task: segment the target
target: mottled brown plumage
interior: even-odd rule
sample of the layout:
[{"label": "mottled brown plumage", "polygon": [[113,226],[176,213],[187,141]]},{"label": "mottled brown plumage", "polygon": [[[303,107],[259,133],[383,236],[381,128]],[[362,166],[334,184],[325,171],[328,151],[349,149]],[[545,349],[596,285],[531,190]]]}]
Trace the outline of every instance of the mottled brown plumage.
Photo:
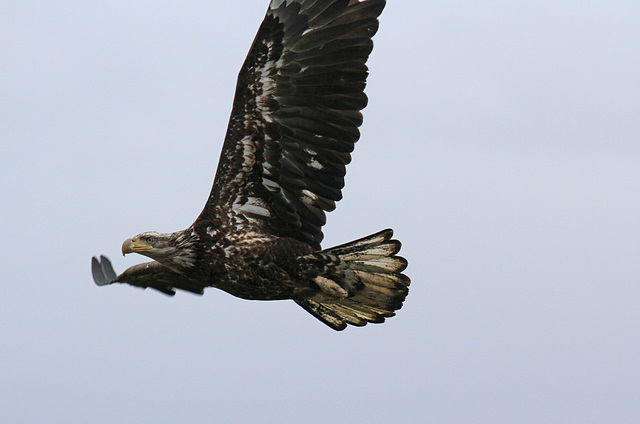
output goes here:
[{"label": "mottled brown plumage", "polygon": [[320,250],[325,215],[341,199],[345,173],[362,123],[361,110],[368,104],[364,89],[368,71],[365,63],[373,47],[371,39],[379,27],[377,18],[384,8],[385,0],[272,0],[239,75],[232,112],[212,190],[202,213],[188,229],[170,234],[147,232],[126,240],[122,247],[123,253],[136,252],[152,258],[152,262],[136,265],[117,276],[106,257],[92,259],[93,280],[99,285],[122,282],[141,287],[151,287],[173,296],[176,288],[202,294],[204,287],[216,287],[240,298],[258,300],[292,299],[323,322],[336,330],[344,329],[347,324],[364,325],[368,322],[381,322],[400,308],[408,292],[409,279],[402,274],[407,262],[396,254],[400,248],[390,229],[332,249]]}]

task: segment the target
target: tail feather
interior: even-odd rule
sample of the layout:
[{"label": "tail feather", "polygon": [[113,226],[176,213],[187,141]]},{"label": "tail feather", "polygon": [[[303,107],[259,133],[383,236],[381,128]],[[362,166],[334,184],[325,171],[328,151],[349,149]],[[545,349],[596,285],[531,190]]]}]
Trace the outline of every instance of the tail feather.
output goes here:
[{"label": "tail feather", "polygon": [[[369,323],[382,323],[386,318],[394,316],[396,310],[400,309],[408,293],[410,279],[401,272],[407,268],[407,260],[397,255],[402,244],[398,241],[391,239],[393,231],[388,229],[367,237],[319,252],[324,257],[329,259],[329,264],[318,280],[320,291],[313,297],[295,300],[299,305],[327,325],[336,330],[343,330],[348,325],[363,326]],[[327,290],[334,284],[345,290],[348,296],[336,296],[336,290]]]},{"label": "tail feather", "polygon": [[346,328],[347,324],[343,318],[323,304],[309,299],[299,299],[294,301],[307,311],[327,325],[335,330],[340,331]]}]

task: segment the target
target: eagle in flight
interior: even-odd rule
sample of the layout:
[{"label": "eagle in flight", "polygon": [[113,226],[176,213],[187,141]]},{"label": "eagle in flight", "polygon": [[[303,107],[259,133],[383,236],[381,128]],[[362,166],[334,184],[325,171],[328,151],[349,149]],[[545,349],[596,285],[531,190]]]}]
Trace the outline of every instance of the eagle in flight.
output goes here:
[{"label": "eagle in flight", "polygon": [[202,295],[205,287],[216,287],[242,299],[259,300],[291,299],[332,329],[343,330],[349,324],[357,326],[382,322],[400,309],[407,294],[410,281],[402,272],[407,266],[406,260],[397,255],[401,245],[390,229],[332,248],[321,250],[326,213],[333,210],[340,199],[346,171],[363,120],[361,112],[368,102],[364,91],[368,69],[365,64],[373,46],[372,39],[378,28],[378,18],[385,5],[385,0],[272,0],[239,75],[232,111],[213,186],[203,211],[189,228],[172,233],[144,232],[124,241],[121,252],[142,254],[154,260],[133,266],[116,276],[108,257],[92,258],[92,275],[97,286],[124,283],[143,288],[149,287],[170,295],[179,289]]}]

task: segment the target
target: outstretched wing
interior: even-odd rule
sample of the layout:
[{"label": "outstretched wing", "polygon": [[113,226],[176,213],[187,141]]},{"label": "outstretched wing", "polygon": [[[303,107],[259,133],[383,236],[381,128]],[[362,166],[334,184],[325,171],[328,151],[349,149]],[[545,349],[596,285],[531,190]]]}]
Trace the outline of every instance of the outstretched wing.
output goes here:
[{"label": "outstretched wing", "polygon": [[368,72],[365,63],[373,47],[372,38],[378,28],[377,18],[385,6],[385,0],[272,0],[245,62],[240,72],[230,121],[213,187],[208,201],[199,219],[216,219],[231,225],[250,225],[257,231],[294,238],[318,248],[323,237],[321,227],[326,223],[325,212],[333,210],[344,186],[345,167],[350,161],[362,120],[361,110],[367,105],[367,96],[363,93]]},{"label": "outstretched wing", "polygon": [[171,296],[175,295],[175,289],[179,289],[191,292],[197,294],[203,294],[204,286],[193,282],[180,274],[176,273],[158,262],[154,261],[138,264],[130,267],[121,274],[117,276],[108,258],[101,254],[100,259],[92,257],[92,273],[94,281],[98,286],[102,286],[117,283],[125,283],[145,289],[152,288]]}]

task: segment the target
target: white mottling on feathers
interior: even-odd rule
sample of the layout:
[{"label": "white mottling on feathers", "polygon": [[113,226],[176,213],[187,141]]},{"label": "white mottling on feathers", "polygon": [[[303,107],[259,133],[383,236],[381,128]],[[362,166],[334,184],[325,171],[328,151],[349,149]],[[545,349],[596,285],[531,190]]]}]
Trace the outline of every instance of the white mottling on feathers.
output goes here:
[{"label": "white mottling on feathers", "polygon": [[232,257],[240,254],[247,249],[252,250],[257,245],[265,244],[273,241],[274,237],[269,235],[251,230],[243,232],[241,237],[236,238],[232,237],[228,240],[233,243],[223,248],[226,257]]},{"label": "white mottling on feathers", "polygon": [[[157,248],[153,256],[162,263],[172,268],[172,265],[176,265],[180,267],[192,267],[195,263],[195,253],[190,244],[183,244],[178,248],[172,246]],[[187,238],[184,235],[180,237]],[[179,237],[176,241],[180,241]]]},{"label": "white mottling on feathers", "polygon": [[[268,75],[262,75],[259,81],[262,83],[262,87],[263,91],[267,94],[271,92],[275,87],[274,80],[273,82],[273,78],[271,75],[267,74]],[[269,72],[270,67],[264,70]]]},{"label": "white mottling on feathers", "polygon": [[245,204],[239,208],[239,211],[247,216],[252,217],[258,217],[271,218],[271,213],[267,208],[252,204]]},{"label": "white mottling on feathers", "polygon": [[272,180],[274,176],[275,175],[276,175],[277,168],[270,163],[268,162],[264,162],[263,165],[263,175],[268,178]]},{"label": "white mottling on feathers", "polygon": [[232,257],[237,250],[237,247],[233,245],[231,245],[224,248],[223,249],[224,252],[226,257]]},{"label": "white mottling on feathers", "polygon": [[173,257],[172,262],[181,267],[192,267],[195,262],[195,256],[193,252],[189,249],[184,249],[181,254]]},{"label": "white mottling on feathers", "polygon": [[276,192],[280,190],[281,189],[280,185],[276,182],[270,179],[262,177],[262,184],[271,192]]},{"label": "white mottling on feathers", "polygon": [[[267,60],[261,68],[253,71],[258,71],[259,75],[259,79],[257,80],[260,93],[256,97],[256,104],[259,110],[261,110],[263,117],[266,122],[273,122],[269,112],[268,102],[273,99],[273,93],[276,89],[275,76],[280,68],[283,66],[283,58],[279,57],[277,61],[271,60]],[[266,57],[270,57],[275,45],[274,40],[269,40],[265,45],[269,53]],[[255,86],[251,86],[252,91],[256,92],[258,91]]]},{"label": "white mottling on feathers", "polygon": [[186,233],[182,232],[175,240],[176,244],[182,244],[186,241],[192,238],[196,235],[195,229],[191,228],[191,229],[190,233]]},{"label": "white mottling on feathers", "polygon": [[250,173],[255,163],[255,158],[254,154],[256,150],[254,143],[251,136],[246,136],[241,139],[239,144],[242,146],[242,155],[243,159],[242,166],[235,177],[231,182],[231,184],[235,184],[242,183],[245,178],[246,178],[246,174]]},{"label": "white mottling on feathers", "polygon": [[319,196],[306,189],[304,189],[300,192],[304,195],[301,199],[305,204],[312,206],[314,206],[317,201],[318,201],[319,197]]},{"label": "white mottling on feathers", "polygon": [[232,206],[234,210],[241,213],[245,216],[249,218],[268,218],[273,217],[266,203],[263,199],[256,197],[251,196],[245,199],[247,200],[241,203],[237,201]]},{"label": "white mottling on feathers", "polygon": [[315,170],[322,170],[324,167],[320,162],[313,158],[308,161],[307,165],[311,168]]}]

